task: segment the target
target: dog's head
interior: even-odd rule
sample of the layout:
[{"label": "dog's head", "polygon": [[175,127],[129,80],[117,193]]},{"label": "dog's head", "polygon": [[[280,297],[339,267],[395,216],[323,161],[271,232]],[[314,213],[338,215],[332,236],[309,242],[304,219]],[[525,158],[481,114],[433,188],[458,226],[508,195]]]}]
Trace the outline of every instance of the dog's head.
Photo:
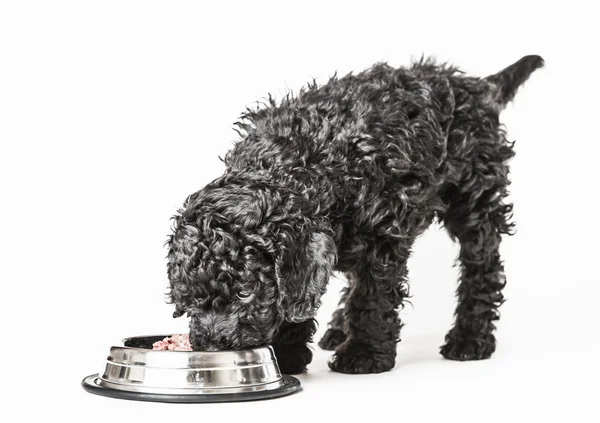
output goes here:
[{"label": "dog's head", "polygon": [[331,237],[331,230],[325,220],[316,216],[315,205],[298,193],[263,179],[225,175],[189,197],[176,217],[173,232],[168,241],[168,275],[170,283],[169,299],[175,306],[174,317],[187,313],[190,317],[190,337],[195,350],[216,350],[241,349],[270,344],[277,327],[284,321],[299,322],[314,317],[337,257],[335,244]]}]

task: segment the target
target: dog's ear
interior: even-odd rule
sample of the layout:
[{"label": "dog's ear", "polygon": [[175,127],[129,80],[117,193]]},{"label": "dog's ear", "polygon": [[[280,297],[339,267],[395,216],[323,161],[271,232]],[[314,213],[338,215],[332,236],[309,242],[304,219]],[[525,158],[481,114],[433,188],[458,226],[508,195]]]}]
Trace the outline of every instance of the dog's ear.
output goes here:
[{"label": "dog's ear", "polygon": [[320,298],[325,293],[327,285],[337,259],[337,251],[335,243],[329,235],[323,232],[313,232],[286,245],[275,260],[275,275],[279,291],[278,308],[283,317],[290,322],[300,322],[314,317],[320,305]]}]

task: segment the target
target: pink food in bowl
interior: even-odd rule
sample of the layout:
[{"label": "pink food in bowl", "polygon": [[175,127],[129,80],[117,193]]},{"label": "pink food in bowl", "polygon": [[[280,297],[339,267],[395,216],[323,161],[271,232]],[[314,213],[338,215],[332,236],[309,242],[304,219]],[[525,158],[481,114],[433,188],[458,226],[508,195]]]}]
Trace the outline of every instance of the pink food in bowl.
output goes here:
[{"label": "pink food in bowl", "polygon": [[178,351],[193,351],[190,343],[188,334],[176,334],[169,337],[167,337],[160,341],[153,343],[153,350]]}]

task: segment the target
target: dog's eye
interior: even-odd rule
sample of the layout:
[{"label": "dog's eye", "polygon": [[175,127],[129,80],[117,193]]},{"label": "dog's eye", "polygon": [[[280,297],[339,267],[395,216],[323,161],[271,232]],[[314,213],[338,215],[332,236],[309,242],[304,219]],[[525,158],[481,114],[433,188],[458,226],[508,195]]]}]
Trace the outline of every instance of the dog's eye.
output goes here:
[{"label": "dog's eye", "polygon": [[236,295],[240,300],[244,300],[249,298],[251,292],[241,291],[236,294]]}]

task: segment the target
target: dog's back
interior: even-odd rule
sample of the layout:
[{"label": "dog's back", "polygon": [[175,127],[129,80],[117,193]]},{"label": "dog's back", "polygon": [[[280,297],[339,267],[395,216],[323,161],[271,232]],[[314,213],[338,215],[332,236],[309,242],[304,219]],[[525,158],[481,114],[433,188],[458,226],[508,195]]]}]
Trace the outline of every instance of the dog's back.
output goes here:
[{"label": "dog's back", "polygon": [[438,66],[429,61],[421,61],[408,68],[393,68],[385,64],[378,64],[356,75],[350,74],[342,78],[333,77],[324,86],[310,85],[296,96],[289,95],[279,105],[272,101],[257,110],[248,112],[240,125],[245,132],[242,140],[226,157],[230,170],[257,169],[267,173],[274,179],[296,175],[297,180],[320,177],[327,179],[335,196],[333,216],[358,216],[353,226],[367,225],[363,230],[373,231],[382,209],[405,210],[405,215],[398,215],[397,230],[420,229],[423,225],[413,221],[399,222],[404,219],[410,219],[411,211],[417,211],[419,221],[423,219],[423,212],[434,197],[444,176],[441,167],[447,155],[447,135],[454,109],[454,98],[450,78],[458,72],[452,67]]}]

